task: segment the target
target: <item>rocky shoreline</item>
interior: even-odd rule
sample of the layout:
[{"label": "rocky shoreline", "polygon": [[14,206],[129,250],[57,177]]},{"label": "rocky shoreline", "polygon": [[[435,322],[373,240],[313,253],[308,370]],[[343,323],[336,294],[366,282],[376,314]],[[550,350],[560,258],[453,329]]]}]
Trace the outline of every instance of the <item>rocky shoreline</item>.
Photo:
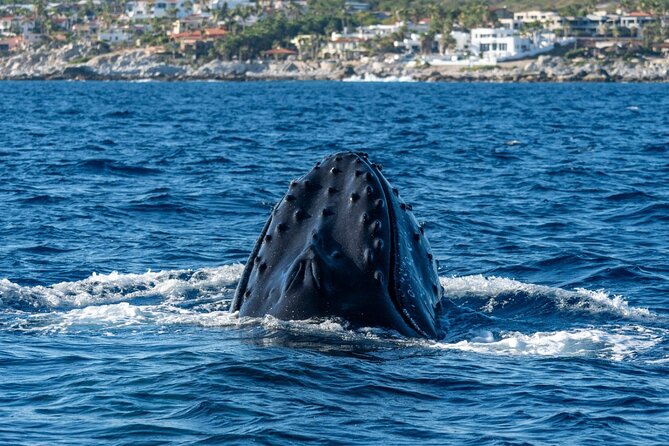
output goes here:
[{"label": "rocky shoreline", "polygon": [[265,61],[243,62],[214,60],[200,65],[183,59],[175,59],[155,49],[135,49],[113,52],[101,45],[70,44],[59,48],[44,47],[0,59],[0,80],[162,80],[167,81],[190,80],[216,80],[239,81],[266,80],[370,80],[377,81],[408,80],[412,81],[503,82],[669,82],[669,59],[630,59],[566,59],[562,57],[541,56],[535,60],[508,62],[493,66],[464,67],[460,66],[430,66],[410,67],[403,63],[379,59],[366,62],[341,62]]}]

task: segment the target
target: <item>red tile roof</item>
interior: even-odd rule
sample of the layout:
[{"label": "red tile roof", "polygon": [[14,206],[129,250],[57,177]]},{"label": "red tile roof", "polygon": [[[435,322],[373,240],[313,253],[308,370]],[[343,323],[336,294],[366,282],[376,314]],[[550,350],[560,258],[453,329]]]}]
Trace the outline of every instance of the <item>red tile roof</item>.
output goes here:
[{"label": "red tile roof", "polygon": [[275,48],[275,49],[264,51],[265,56],[266,55],[293,55],[297,54],[296,52],[288,49],[282,48]]},{"label": "red tile roof", "polygon": [[203,34],[199,31],[186,31],[188,32],[184,32],[176,34],[172,34],[170,38],[178,40],[189,39],[194,39],[201,38]]},{"label": "red tile roof", "polygon": [[206,28],[204,31],[206,36],[209,37],[215,38],[220,37],[225,37],[227,34],[227,30],[226,30],[222,28]]}]

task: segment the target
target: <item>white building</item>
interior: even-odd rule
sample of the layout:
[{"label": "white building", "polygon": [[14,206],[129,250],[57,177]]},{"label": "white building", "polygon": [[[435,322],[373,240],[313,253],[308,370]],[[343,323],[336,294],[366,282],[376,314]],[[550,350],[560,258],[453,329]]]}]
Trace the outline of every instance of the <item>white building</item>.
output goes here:
[{"label": "white building", "polygon": [[550,51],[554,48],[556,37],[554,33],[546,31],[539,31],[526,35],[522,35],[516,31],[508,29],[498,28],[476,28],[471,30],[471,38],[470,49],[472,54],[480,59],[485,59],[495,63],[499,61],[519,59],[533,56]]},{"label": "white building", "polygon": [[453,30],[450,34],[453,39],[454,39],[455,43],[455,51],[460,52],[469,51],[470,46],[471,42],[471,35],[470,33],[458,30]]},{"label": "white building", "polygon": [[370,4],[360,1],[346,0],[345,2],[345,6],[348,11],[358,12],[365,11],[369,11],[371,8]]},{"label": "white building", "polygon": [[229,9],[233,9],[236,7],[243,7],[248,6],[253,7],[257,6],[255,0],[209,0],[206,2],[210,11],[212,11],[224,8],[223,7],[226,3]]},{"label": "white building", "polygon": [[357,33],[341,33],[333,32],[330,39],[320,52],[322,57],[331,58],[337,58],[347,60],[358,59],[369,52],[366,44],[373,38],[361,32]]},{"label": "white building", "polygon": [[157,0],[153,1],[139,0],[126,2],[125,14],[132,20],[144,20],[156,18],[171,17],[182,18],[192,14],[193,10],[193,2],[189,0]]},{"label": "white building", "polygon": [[627,28],[632,29],[636,28],[637,29],[642,28],[645,23],[652,21],[655,18],[649,14],[642,12],[632,12],[625,14],[620,15],[620,25]]},{"label": "white building", "polygon": [[10,34],[13,29],[19,28],[19,21],[18,17],[10,16],[0,17],[0,35],[6,34]]},{"label": "white building", "polygon": [[133,34],[129,29],[125,27],[121,28],[117,27],[112,27],[105,30],[99,31],[97,36],[99,41],[107,42],[113,44],[117,44],[124,43],[132,39]]},{"label": "white building", "polygon": [[562,28],[563,18],[558,13],[551,11],[532,10],[532,11],[515,12],[513,18],[503,18],[498,21],[507,29],[512,29],[519,30],[524,26],[536,23],[542,24],[545,29],[556,30]]}]

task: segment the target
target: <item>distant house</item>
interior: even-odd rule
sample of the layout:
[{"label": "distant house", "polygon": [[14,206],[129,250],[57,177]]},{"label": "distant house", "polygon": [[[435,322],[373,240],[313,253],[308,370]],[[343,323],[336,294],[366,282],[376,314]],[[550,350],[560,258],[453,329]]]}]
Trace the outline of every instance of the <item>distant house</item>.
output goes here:
[{"label": "distant house", "polygon": [[278,11],[285,10],[292,7],[299,8],[307,8],[308,4],[308,0],[258,0],[257,3],[258,6],[263,9],[274,10]]},{"label": "distant house", "polygon": [[24,41],[23,37],[19,36],[17,37],[12,37],[0,39],[0,55],[7,55],[13,53],[22,49],[26,46],[26,42]]},{"label": "distant house", "polygon": [[596,34],[600,24],[599,19],[592,15],[587,16],[565,17],[565,25],[568,29],[571,35],[580,36],[592,36]]},{"label": "distant house", "polygon": [[205,55],[214,47],[215,41],[225,38],[227,35],[227,31],[222,28],[207,28],[203,31],[188,31],[181,33],[171,35],[170,40],[177,43],[181,52],[195,55],[196,57]]},{"label": "distant house", "polygon": [[492,5],[489,9],[492,14],[499,20],[500,19],[513,19],[514,15],[514,13],[505,7],[492,7]]},{"label": "distant house", "polygon": [[359,1],[351,1],[347,0],[346,2],[345,0],[345,7],[347,11],[354,12],[358,12],[369,11],[371,8],[370,4],[365,2]]},{"label": "distant house", "polygon": [[191,31],[201,29],[208,20],[208,17],[201,15],[190,15],[180,19],[175,20],[172,25],[172,29],[171,34],[179,34],[187,31]]},{"label": "distant house", "polygon": [[101,41],[113,44],[120,44],[125,43],[131,40],[133,36],[133,33],[129,26],[121,27],[113,26],[103,30],[99,31],[97,37],[99,41]]},{"label": "distant house", "polygon": [[14,16],[6,16],[4,17],[0,17],[0,35],[8,35],[12,34],[20,28],[20,21],[18,17]]},{"label": "distant house", "polygon": [[624,14],[620,15],[620,22],[621,26],[631,29],[640,29],[647,23],[654,20],[653,16],[647,13],[646,12],[635,12],[631,12]]},{"label": "distant house", "polygon": [[343,33],[333,32],[329,40],[321,50],[321,56],[325,58],[334,58],[346,60],[358,59],[369,52],[367,43],[375,37],[361,31],[357,33]]},{"label": "distant house", "polygon": [[80,37],[91,39],[93,37],[97,37],[97,36],[101,29],[100,23],[96,21],[92,21],[85,23],[79,23],[72,26],[72,32]]},{"label": "distant house", "polygon": [[21,30],[21,34],[26,38],[26,37],[34,32],[36,27],[35,18],[33,17],[22,17],[19,21],[19,25]]},{"label": "distant house", "polygon": [[53,16],[51,19],[52,27],[53,25],[53,30],[62,31],[67,31],[70,29],[71,25],[70,19],[65,16]]},{"label": "distant house", "polygon": [[228,33],[228,32],[225,28],[221,28],[220,27],[216,28],[205,28],[204,31],[204,37],[213,40],[223,39],[223,38],[227,37]]},{"label": "distant house", "polygon": [[522,35],[516,31],[502,28],[476,28],[471,30],[471,35],[470,50],[473,55],[481,59],[487,59],[494,63],[505,60],[511,60],[534,56],[549,51],[553,49],[556,41],[556,35],[548,30],[536,31],[530,34]]},{"label": "distant house", "polygon": [[520,29],[521,27],[536,23],[543,25],[544,29],[554,30],[558,29],[562,26],[563,18],[558,13],[551,11],[531,10],[529,11],[516,12],[513,16],[513,20],[506,19],[499,21],[505,24],[507,29]]},{"label": "distant house", "polygon": [[297,48],[299,57],[301,59],[316,59],[318,51],[320,47],[320,37],[315,34],[301,34],[303,35],[298,35],[292,39],[291,38],[291,43]]},{"label": "distant house", "polygon": [[211,11],[215,10],[222,9],[224,4],[227,4],[228,8],[232,9],[239,6],[243,7],[246,6],[255,6],[256,4],[255,0],[206,0],[207,9]]},{"label": "distant house", "polygon": [[146,20],[156,18],[163,18],[168,17],[183,18],[192,14],[193,8],[193,2],[190,0],[137,0],[135,1],[130,1],[126,3],[125,12],[128,17],[132,20]]},{"label": "distant house", "polygon": [[415,53],[420,52],[421,48],[421,36],[415,33],[411,33],[400,41],[393,42],[394,47],[410,53]]}]

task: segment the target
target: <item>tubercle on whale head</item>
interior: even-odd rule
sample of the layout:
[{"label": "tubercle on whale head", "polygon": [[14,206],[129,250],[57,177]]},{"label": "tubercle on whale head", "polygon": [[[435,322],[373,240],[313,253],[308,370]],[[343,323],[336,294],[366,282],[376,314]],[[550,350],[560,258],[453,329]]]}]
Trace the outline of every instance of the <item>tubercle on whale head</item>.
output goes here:
[{"label": "tubercle on whale head", "polygon": [[281,319],[305,319],[315,317],[342,317],[355,326],[377,326],[393,329],[407,336],[437,337],[439,330],[436,312],[442,292],[438,282],[435,264],[426,237],[407,206],[399,197],[399,193],[380,172],[380,165],[371,163],[365,153],[341,152],[326,157],[300,179],[291,182],[288,191],[272,212],[251,254],[251,259],[260,258],[260,262],[248,261],[237,289],[231,308],[244,316],[258,316],[270,314]]}]

